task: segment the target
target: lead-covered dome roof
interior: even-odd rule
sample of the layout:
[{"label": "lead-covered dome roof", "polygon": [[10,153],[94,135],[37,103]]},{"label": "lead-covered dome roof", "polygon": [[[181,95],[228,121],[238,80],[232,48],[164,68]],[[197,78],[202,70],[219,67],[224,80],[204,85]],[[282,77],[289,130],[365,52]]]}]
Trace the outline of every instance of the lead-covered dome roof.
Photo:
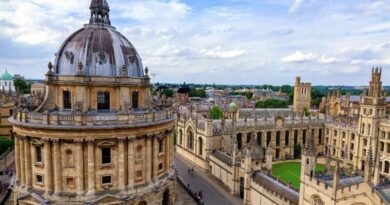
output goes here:
[{"label": "lead-covered dome roof", "polygon": [[127,39],[112,26],[109,17],[109,7],[106,0],[92,0],[90,8],[91,12],[90,22],[67,38],[60,48],[56,55],[55,67],[54,72],[58,75],[77,75],[81,65],[84,75],[95,76],[123,76],[123,72],[126,71],[126,76],[133,77],[144,77],[142,61],[135,48]]}]

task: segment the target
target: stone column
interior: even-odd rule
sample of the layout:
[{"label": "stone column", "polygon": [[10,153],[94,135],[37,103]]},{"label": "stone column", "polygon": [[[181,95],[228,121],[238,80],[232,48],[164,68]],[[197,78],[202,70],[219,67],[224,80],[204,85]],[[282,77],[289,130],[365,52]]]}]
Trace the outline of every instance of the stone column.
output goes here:
[{"label": "stone column", "polygon": [[16,177],[16,182],[20,182],[21,180],[21,167],[20,158],[21,160],[20,151],[20,147],[19,138],[17,137],[15,137],[15,161]]},{"label": "stone column", "polygon": [[169,171],[170,167],[170,153],[171,155],[170,150],[170,135],[172,134],[168,133],[165,137],[164,142],[165,146],[164,144],[165,159],[164,170]]},{"label": "stone column", "polygon": [[159,140],[156,135],[155,137],[154,135],[153,142],[153,178],[151,179],[156,180],[157,180],[158,172],[158,168],[159,168],[158,164],[159,164],[158,158],[159,152]]},{"label": "stone column", "polygon": [[29,139],[25,138],[24,141],[24,153],[25,161],[24,159],[25,165],[24,164],[25,172],[25,184],[27,188],[30,188],[32,185],[32,170],[31,153],[31,148]]},{"label": "stone column", "polygon": [[88,143],[88,195],[94,195],[95,193],[95,165],[94,148],[94,142],[93,140],[89,140]]},{"label": "stone column", "polygon": [[131,189],[133,187],[134,183],[134,162],[135,158],[134,153],[134,137],[130,137],[128,141],[128,188]]},{"label": "stone column", "polygon": [[118,186],[119,190],[124,190],[125,188],[125,152],[124,143],[126,139],[127,138],[119,138],[118,141]]},{"label": "stone column", "polygon": [[76,146],[76,166],[77,180],[76,178],[77,188],[76,187],[77,194],[79,194],[80,195],[84,193],[84,162],[83,157],[84,159],[83,152],[83,140],[75,140]]},{"label": "stone column", "polygon": [[20,168],[19,172],[21,180],[21,185],[25,185],[26,183],[25,165],[25,162],[26,158],[24,150],[24,142],[22,138],[17,139],[17,140],[19,143],[20,157],[19,162],[20,160]]},{"label": "stone column", "polygon": [[152,145],[151,141],[152,135],[148,135],[146,138],[146,147],[145,152],[146,150],[145,157],[145,176],[146,183],[150,183],[151,179],[151,162],[152,154],[151,156],[152,149]]},{"label": "stone column", "polygon": [[53,159],[54,167],[54,194],[59,194],[61,191],[62,193],[62,169],[61,164],[62,160],[61,159],[61,155],[60,144],[59,139],[54,139],[53,142],[53,153],[54,161]]},{"label": "stone column", "polygon": [[[51,145],[49,139],[44,139],[45,142],[44,147],[44,168],[45,172],[44,177],[45,193],[47,194],[51,194],[53,192],[52,173],[53,173],[52,168],[52,158]],[[56,159],[58,162],[59,160],[58,158],[58,160]]]}]

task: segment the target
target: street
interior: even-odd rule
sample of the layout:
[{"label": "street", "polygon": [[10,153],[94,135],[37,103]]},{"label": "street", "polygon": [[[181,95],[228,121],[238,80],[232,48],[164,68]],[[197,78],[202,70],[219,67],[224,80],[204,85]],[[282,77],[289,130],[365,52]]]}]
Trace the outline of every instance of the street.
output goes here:
[{"label": "street", "polygon": [[[180,156],[175,155],[175,168],[176,166],[178,176],[183,180],[184,184],[190,184],[190,189],[196,192],[202,190],[203,195],[203,199],[206,205],[238,205],[242,204],[241,199],[231,196],[229,192],[216,183],[216,182],[209,178],[208,174],[202,169],[198,167],[191,164],[191,163]],[[194,176],[188,175],[188,169],[193,167],[194,171]]]}]

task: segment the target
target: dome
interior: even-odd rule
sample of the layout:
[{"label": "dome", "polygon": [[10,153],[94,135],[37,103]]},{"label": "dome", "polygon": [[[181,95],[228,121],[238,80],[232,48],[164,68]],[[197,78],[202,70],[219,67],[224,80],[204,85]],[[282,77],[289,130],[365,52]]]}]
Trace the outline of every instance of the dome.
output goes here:
[{"label": "dome", "polygon": [[58,75],[77,75],[81,67],[84,75],[93,76],[100,76],[117,77],[121,76],[140,77],[144,77],[142,61],[133,45],[120,33],[112,26],[109,17],[109,8],[106,0],[92,0],[90,8],[91,12],[91,16],[90,23],[86,25],[68,37],[62,45],[56,55],[55,67],[54,72]]},{"label": "dome", "polygon": [[238,106],[235,102],[231,102],[229,105],[229,107],[233,109],[238,107]]},{"label": "dome", "polygon": [[10,81],[13,80],[13,76],[9,73],[8,72],[6,69],[5,73],[2,74],[0,78],[2,80],[6,80]]}]

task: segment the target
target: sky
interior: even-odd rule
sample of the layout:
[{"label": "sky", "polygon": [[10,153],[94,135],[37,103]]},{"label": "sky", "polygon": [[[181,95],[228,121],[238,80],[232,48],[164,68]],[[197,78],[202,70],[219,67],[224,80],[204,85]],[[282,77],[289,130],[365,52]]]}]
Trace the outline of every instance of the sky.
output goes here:
[{"label": "sky", "polygon": [[[276,85],[293,84],[296,76],[301,76],[303,82],[310,82],[316,85],[365,85],[369,83],[371,68],[379,66],[383,68],[382,80],[385,85],[390,85],[390,0],[201,0],[107,0],[111,9],[110,16],[112,24],[131,41],[141,56],[144,66],[148,66],[151,73],[156,74],[153,82],[237,84],[271,84]],[[89,21],[90,12],[89,8],[90,0],[0,0],[0,73],[6,69],[13,74],[20,74],[28,78],[43,79],[46,72],[48,61],[55,61],[55,54],[63,41],[71,34]]]}]

